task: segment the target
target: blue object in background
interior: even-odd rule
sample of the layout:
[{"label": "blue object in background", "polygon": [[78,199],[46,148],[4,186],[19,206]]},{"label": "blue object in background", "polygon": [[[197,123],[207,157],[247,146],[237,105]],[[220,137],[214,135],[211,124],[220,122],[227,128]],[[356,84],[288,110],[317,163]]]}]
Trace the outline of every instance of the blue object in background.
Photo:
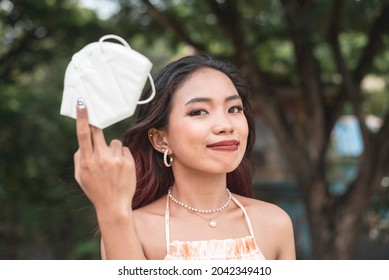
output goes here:
[{"label": "blue object in background", "polygon": [[335,125],[333,131],[335,138],[335,147],[336,151],[339,156],[349,156],[356,157],[360,156],[364,149],[362,137],[359,124],[356,118],[352,116],[346,116],[339,119]]}]

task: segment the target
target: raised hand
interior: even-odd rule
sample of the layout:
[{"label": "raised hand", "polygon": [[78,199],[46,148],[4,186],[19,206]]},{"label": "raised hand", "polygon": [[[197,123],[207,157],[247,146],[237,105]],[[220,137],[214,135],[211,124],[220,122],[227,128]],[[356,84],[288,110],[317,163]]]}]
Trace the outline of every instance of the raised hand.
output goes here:
[{"label": "raised hand", "polygon": [[123,146],[119,140],[112,140],[108,147],[102,130],[93,126],[90,126],[88,122],[88,115],[86,107],[82,100],[79,100],[77,110],[77,135],[79,146],[79,150],[74,154],[75,170],[75,177],[77,181],[94,206],[98,214],[102,211],[126,213],[125,212],[131,211],[131,201],[134,194],[136,182],[136,177],[134,160],[128,148]]}]

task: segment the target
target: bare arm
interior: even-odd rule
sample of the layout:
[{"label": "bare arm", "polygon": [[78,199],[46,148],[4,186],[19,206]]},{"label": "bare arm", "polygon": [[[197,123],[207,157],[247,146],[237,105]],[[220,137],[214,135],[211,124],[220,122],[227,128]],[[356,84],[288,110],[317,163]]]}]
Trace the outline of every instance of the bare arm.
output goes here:
[{"label": "bare arm", "polygon": [[134,160],[128,148],[122,146],[121,142],[117,140],[113,140],[108,147],[106,143],[102,130],[89,125],[87,110],[80,105],[77,109],[77,136],[79,145],[79,149],[74,156],[75,166],[75,177],[77,181],[94,206],[103,240],[102,257],[109,259],[146,259],[136,230],[132,213],[131,202],[135,190],[136,180],[135,167]]},{"label": "bare arm", "polygon": [[101,238],[100,250],[101,254],[101,258],[102,260],[106,260],[107,259],[105,251],[105,247],[103,239]]},{"label": "bare arm", "polygon": [[277,234],[279,236],[278,238],[280,247],[277,259],[282,260],[295,260],[296,258],[295,247],[294,234],[292,222],[289,216],[285,213],[280,218],[280,228]]}]

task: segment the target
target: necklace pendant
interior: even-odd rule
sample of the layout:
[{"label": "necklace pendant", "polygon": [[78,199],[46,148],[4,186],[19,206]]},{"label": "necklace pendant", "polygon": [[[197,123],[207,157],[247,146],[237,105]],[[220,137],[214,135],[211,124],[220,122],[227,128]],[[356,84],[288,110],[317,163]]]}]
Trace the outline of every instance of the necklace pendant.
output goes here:
[{"label": "necklace pendant", "polygon": [[211,228],[215,228],[217,225],[216,221],[215,221],[212,219],[210,219],[209,225]]}]

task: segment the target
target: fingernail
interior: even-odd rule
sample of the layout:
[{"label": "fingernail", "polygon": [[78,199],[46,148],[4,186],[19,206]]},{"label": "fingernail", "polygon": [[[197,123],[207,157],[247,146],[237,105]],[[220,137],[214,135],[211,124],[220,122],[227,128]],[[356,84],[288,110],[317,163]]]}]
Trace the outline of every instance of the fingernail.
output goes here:
[{"label": "fingernail", "polygon": [[86,107],[85,104],[85,103],[82,98],[81,96],[79,99],[78,97],[77,104],[78,108],[83,109]]}]

